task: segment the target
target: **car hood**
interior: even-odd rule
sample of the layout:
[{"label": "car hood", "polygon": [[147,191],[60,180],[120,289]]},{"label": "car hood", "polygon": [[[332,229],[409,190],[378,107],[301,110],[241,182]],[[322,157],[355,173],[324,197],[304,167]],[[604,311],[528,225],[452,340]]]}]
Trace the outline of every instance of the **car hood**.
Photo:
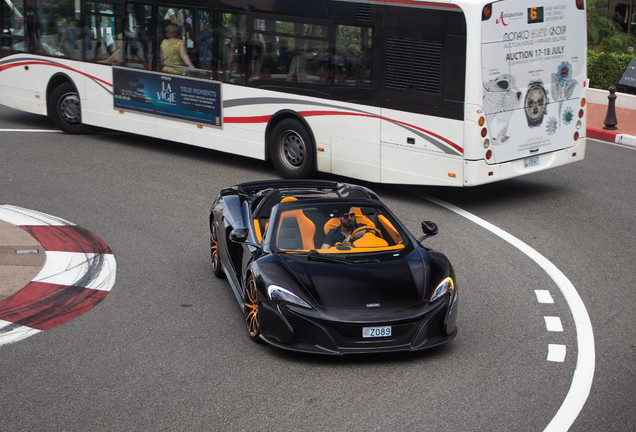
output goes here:
[{"label": "car hood", "polygon": [[416,250],[404,257],[393,257],[385,261],[350,263],[331,263],[318,260],[309,260],[305,257],[288,258],[283,260],[288,270],[319,305],[329,308],[335,307],[341,309],[356,309],[405,307],[421,302],[425,296],[428,277],[428,261]]}]

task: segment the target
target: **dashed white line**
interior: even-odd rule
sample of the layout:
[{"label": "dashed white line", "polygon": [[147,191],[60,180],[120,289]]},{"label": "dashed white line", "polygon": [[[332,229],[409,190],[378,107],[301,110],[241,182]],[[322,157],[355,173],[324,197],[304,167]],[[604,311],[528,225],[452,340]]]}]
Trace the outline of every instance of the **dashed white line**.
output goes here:
[{"label": "dashed white line", "polygon": [[550,304],[554,303],[554,301],[549,291],[547,290],[535,290],[535,294],[539,303],[546,304]]},{"label": "dashed white line", "polygon": [[544,318],[546,325],[547,330],[551,332],[563,332],[563,329],[561,321],[559,317],[547,316],[544,317]]},{"label": "dashed white line", "polygon": [[[421,197],[453,212],[475,223],[501,238],[521,251],[541,267],[555,283],[563,295],[572,313],[577,335],[577,360],[570,388],[561,406],[544,431],[545,432],[567,431],[579,415],[589,395],[593,379],[595,364],[595,348],[593,332],[590,318],[583,302],[572,283],[553,263],[527,244],[496,226],[458,207],[425,194],[417,194]],[[561,345],[549,345],[549,358],[565,358],[565,346]],[[544,294],[537,294],[538,298]]]},{"label": "dashed white line", "polygon": [[547,360],[553,362],[564,362],[566,354],[566,346],[558,344],[548,344],[548,353]]}]

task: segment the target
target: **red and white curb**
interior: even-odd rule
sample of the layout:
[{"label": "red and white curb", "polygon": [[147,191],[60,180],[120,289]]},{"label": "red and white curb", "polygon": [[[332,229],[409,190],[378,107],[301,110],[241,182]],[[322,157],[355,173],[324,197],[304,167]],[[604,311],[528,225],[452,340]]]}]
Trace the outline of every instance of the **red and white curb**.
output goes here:
[{"label": "red and white curb", "polygon": [[65,220],[39,212],[9,205],[0,205],[0,219],[24,229],[42,245],[46,254],[46,261],[41,271],[29,284],[13,295],[0,302],[0,346],[16,342],[66,322],[86,312],[106,297],[115,283],[116,264],[112,251],[101,239],[85,229]]}]

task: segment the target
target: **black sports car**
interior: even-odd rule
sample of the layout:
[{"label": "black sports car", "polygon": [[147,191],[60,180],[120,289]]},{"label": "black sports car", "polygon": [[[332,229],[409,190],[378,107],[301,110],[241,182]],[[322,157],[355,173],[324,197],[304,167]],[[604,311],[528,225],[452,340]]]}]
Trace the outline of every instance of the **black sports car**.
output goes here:
[{"label": "black sports car", "polygon": [[448,342],[456,336],[457,290],[453,268],[445,256],[420,245],[423,239],[438,232],[433,222],[422,222],[423,237],[416,240],[371,190],[360,186],[321,180],[273,180],[244,183],[222,190],[211,207],[210,220],[212,269],[217,277],[226,276],[244,313],[247,330],[252,340],[265,342],[284,349],[330,354],[341,354],[423,349]]}]

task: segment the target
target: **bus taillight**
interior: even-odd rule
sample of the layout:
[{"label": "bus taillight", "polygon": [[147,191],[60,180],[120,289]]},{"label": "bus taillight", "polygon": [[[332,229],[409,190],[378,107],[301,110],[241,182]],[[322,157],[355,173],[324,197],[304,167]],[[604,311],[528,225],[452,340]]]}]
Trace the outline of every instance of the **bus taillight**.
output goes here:
[{"label": "bus taillight", "polygon": [[486,155],[486,159],[489,160],[492,158],[492,150],[487,150]]},{"label": "bus taillight", "polygon": [[488,5],[485,5],[482,11],[482,21],[486,21],[490,19],[492,15],[492,5],[490,4],[486,4]]},{"label": "bus taillight", "polygon": [[579,135],[578,130],[576,133],[575,131],[574,137],[574,141],[578,141],[579,139]]},{"label": "bus taillight", "polygon": [[584,8],[584,0],[576,0],[576,5],[577,9],[583,10]]}]

